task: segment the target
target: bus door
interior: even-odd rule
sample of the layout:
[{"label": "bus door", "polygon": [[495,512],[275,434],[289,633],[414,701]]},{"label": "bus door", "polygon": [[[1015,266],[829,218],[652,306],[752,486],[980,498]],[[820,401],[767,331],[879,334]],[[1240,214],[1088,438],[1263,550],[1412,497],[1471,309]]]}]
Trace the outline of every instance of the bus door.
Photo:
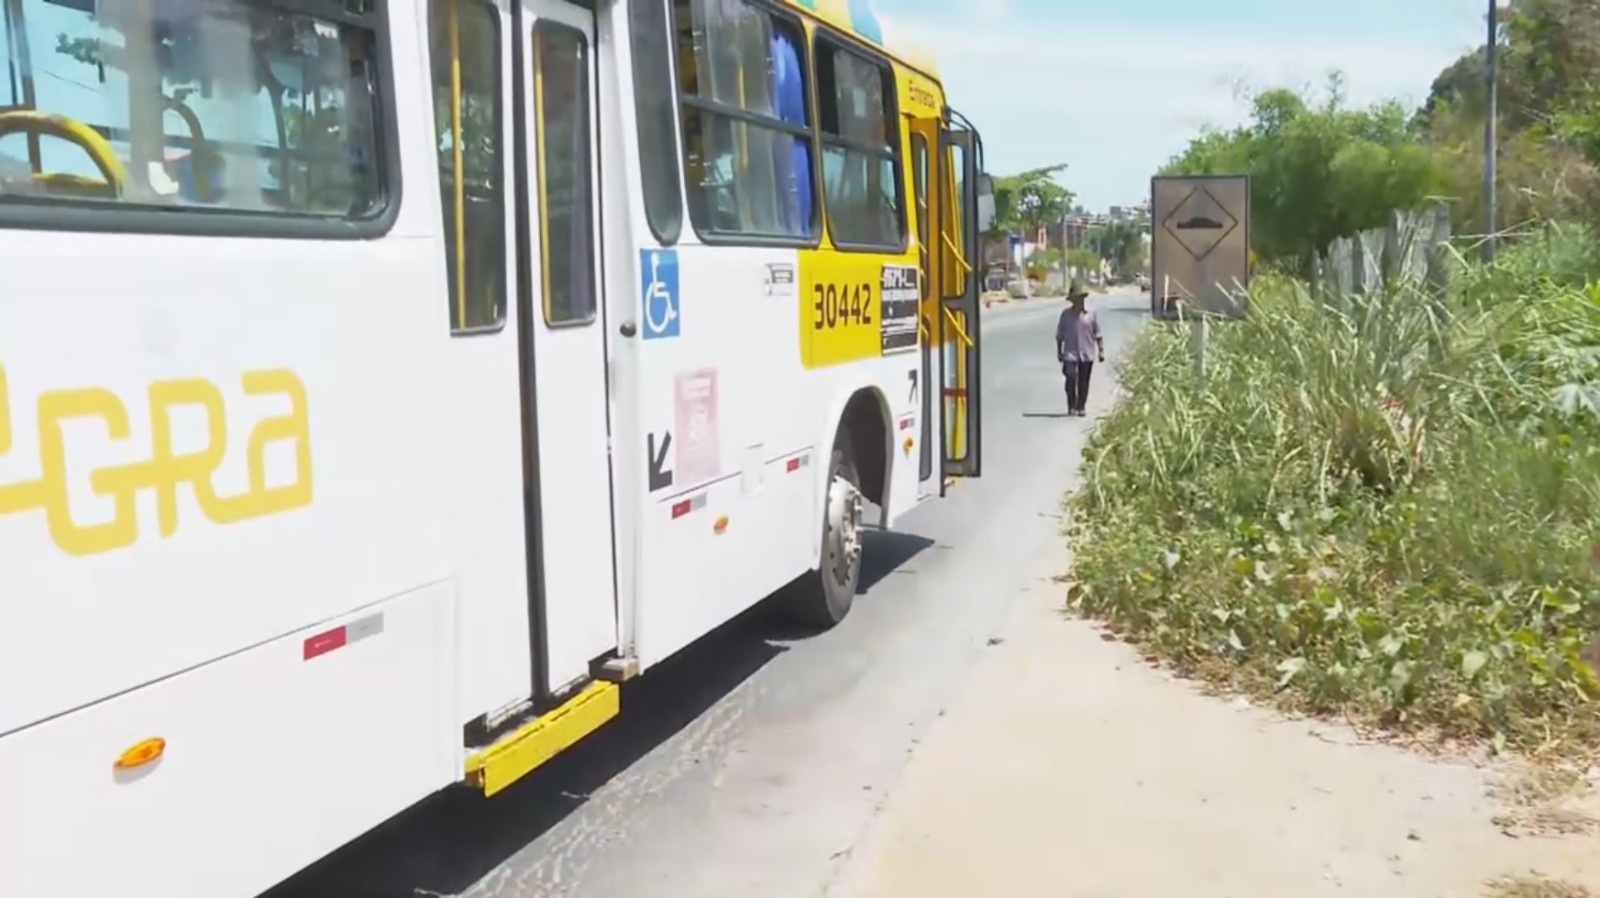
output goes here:
[{"label": "bus door", "polygon": [[617,644],[607,366],[600,252],[598,128],[594,12],[566,0],[520,0],[517,19],[521,170],[523,282],[518,294],[524,351],[523,386],[530,483],[528,518],[535,578],[535,628],[542,634],[546,688],[557,690],[588,675],[591,662]]},{"label": "bus door", "polygon": [[930,492],[930,480],[939,475],[935,463],[935,454],[938,404],[933,400],[936,389],[937,318],[941,308],[932,298],[940,288],[935,262],[938,257],[937,233],[939,227],[935,219],[930,186],[936,184],[935,161],[930,147],[937,146],[939,127],[937,119],[915,119],[911,120],[912,177],[920,276],[919,327],[920,364],[917,374],[917,415],[920,423],[919,446],[919,492]]},{"label": "bus door", "polygon": [[981,144],[973,128],[954,123],[941,133],[939,184],[941,192],[940,232],[942,264],[940,317],[937,323],[937,342],[941,346],[940,375],[942,402],[942,474],[947,477],[978,477],[981,471],[980,312],[979,242],[980,226],[979,193]]}]

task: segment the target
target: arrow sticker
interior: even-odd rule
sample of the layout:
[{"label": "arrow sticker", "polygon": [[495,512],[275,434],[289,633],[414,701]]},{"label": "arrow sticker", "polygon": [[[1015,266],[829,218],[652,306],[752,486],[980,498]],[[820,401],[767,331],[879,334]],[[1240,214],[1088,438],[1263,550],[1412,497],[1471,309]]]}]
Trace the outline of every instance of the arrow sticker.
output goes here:
[{"label": "arrow sticker", "polygon": [[674,482],[673,471],[664,470],[668,451],[672,441],[671,432],[665,432],[658,449],[655,434],[650,432],[647,436],[647,447],[649,491],[653,493],[671,486]]}]

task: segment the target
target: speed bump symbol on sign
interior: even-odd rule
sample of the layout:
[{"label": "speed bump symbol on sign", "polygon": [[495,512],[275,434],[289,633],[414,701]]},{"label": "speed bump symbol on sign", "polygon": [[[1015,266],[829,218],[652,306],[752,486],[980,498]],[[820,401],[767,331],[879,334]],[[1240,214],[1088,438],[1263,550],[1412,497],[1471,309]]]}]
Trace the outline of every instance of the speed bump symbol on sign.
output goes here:
[{"label": "speed bump symbol on sign", "polygon": [[1152,317],[1168,320],[1199,315],[1236,319],[1245,317],[1250,273],[1249,178],[1243,175],[1207,175],[1199,176],[1156,176],[1151,183],[1151,218],[1152,224],[1150,259]]},{"label": "speed bump symbol on sign", "polygon": [[1238,222],[1204,186],[1199,186],[1190,192],[1175,208],[1164,224],[1177,241],[1197,260],[1202,260],[1238,226]]}]

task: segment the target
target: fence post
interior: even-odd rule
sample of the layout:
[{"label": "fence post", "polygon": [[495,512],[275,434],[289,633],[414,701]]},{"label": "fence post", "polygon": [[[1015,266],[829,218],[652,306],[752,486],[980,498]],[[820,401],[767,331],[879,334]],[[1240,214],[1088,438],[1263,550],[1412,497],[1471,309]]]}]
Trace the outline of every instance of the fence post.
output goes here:
[{"label": "fence post", "polygon": [[1425,248],[1427,272],[1426,280],[1438,314],[1448,314],[1448,299],[1451,276],[1451,261],[1448,249],[1452,230],[1449,204],[1441,201],[1433,208],[1432,223]]},{"label": "fence post", "polygon": [[1351,295],[1364,292],[1366,280],[1366,263],[1365,244],[1359,231],[1351,237],[1350,270]]},{"label": "fence post", "polygon": [[1387,225],[1384,231],[1384,238],[1380,263],[1380,279],[1384,285],[1392,284],[1398,279],[1403,269],[1403,235],[1406,221],[1400,210],[1394,209],[1389,212]]}]

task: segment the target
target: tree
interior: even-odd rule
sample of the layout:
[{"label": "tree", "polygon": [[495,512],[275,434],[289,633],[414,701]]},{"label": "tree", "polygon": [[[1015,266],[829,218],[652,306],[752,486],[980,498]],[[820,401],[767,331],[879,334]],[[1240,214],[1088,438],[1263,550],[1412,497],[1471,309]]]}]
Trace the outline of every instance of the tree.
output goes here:
[{"label": "tree", "polygon": [[[1451,112],[1468,115],[1481,122],[1486,110],[1486,58],[1482,47],[1465,54],[1443,70],[1433,81],[1428,98],[1418,112],[1414,125],[1419,136],[1424,134],[1444,115]],[[1502,95],[1497,99],[1504,107],[1506,98]]]},{"label": "tree", "polygon": [[[1513,228],[1533,221],[1575,217],[1600,218],[1600,83],[1593,74],[1600,70],[1600,10],[1592,0],[1516,0],[1504,15],[1498,48],[1497,97],[1499,136],[1497,154],[1497,229]],[[1487,112],[1484,52],[1479,48],[1462,56],[1438,74],[1427,102],[1414,119],[1413,132],[1426,141],[1445,170],[1444,192],[1453,199],[1458,230],[1478,234],[1483,227],[1485,199],[1482,182],[1483,121]]]},{"label": "tree", "polygon": [[1066,259],[1068,266],[1079,271],[1099,270],[1101,258],[1096,251],[1088,247],[1076,247],[1067,252]]},{"label": "tree", "polygon": [[1502,124],[1514,139],[1524,134],[1543,141],[1557,158],[1564,149],[1586,161],[1588,171],[1576,171],[1553,158],[1565,177],[1558,182],[1537,182],[1555,188],[1577,186],[1575,193],[1594,209],[1594,167],[1600,164],[1600,83],[1595,73],[1600,71],[1600,8],[1591,0],[1515,0],[1504,29],[1507,54],[1506,74],[1502,79],[1514,99],[1510,107],[1503,107]]},{"label": "tree", "polygon": [[1057,247],[1042,247],[1036,249],[1028,256],[1028,267],[1048,270],[1060,267],[1063,257],[1063,251]]},{"label": "tree", "polygon": [[1012,207],[1015,224],[1031,236],[1047,226],[1061,221],[1071,208],[1076,195],[1056,181],[1056,175],[1067,168],[1066,164],[1057,164],[1001,179],[1013,196]]},{"label": "tree", "polygon": [[1063,163],[1025,171],[1014,175],[1000,176],[993,179],[993,191],[995,199],[995,215],[993,225],[984,236],[986,246],[1007,241],[1010,234],[1020,229],[1034,234],[1045,225],[1061,220],[1074,198],[1073,193],[1055,181],[1056,175],[1068,167]]},{"label": "tree", "polygon": [[1117,276],[1126,277],[1143,266],[1143,247],[1142,230],[1135,222],[1113,221],[1092,230],[1087,238],[1088,246],[1098,259],[1110,264]]},{"label": "tree", "polygon": [[1543,121],[1549,121],[1571,102],[1583,103],[1593,98],[1596,89],[1595,72],[1600,70],[1600,11],[1592,0],[1515,0],[1505,18],[1502,45],[1505,49],[1501,91],[1512,94],[1512,104],[1501,111],[1511,113],[1510,127],[1519,129]]},{"label": "tree", "polygon": [[1055,247],[1043,247],[1034,250],[1027,258],[1026,275],[1029,279],[1040,281],[1047,280],[1049,272],[1060,269],[1062,259],[1062,253],[1060,249]]},{"label": "tree", "polygon": [[[1510,9],[1502,13],[1497,72],[1497,106],[1500,128],[1507,133],[1544,128],[1551,137],[1560,137],[1560,120],[1566,112],[1592,106],[1596,91],[1593,73],[1600,70],[1600,10],[1592,0],[1514,0]],[[1436,77],[1425,105],[1418,113],[1417,123],[1424,132],[1446,113],[1481,126],[1486,112],[1486,56],[1481,46],[1461,56]]]},{"label": "tree", "polygon": [[1253,99],[1251,122],[1234,130],[1205,132],[1166,168],[1172,174],[1244,173],[1252,179],[1252,240],[1261,259],[1286,263],[1304,273],[1315,255],[1335,239],[1384,224],[1390,210],[1415,208],[1439,191],[1446,180],[1436,155],[1415,136],[1410,117],[1397,103],[1382,103],[1360,110],[1344,106],[1341,80],[1334,75],[1320,99],[1281,88],[1262,92]]}]

